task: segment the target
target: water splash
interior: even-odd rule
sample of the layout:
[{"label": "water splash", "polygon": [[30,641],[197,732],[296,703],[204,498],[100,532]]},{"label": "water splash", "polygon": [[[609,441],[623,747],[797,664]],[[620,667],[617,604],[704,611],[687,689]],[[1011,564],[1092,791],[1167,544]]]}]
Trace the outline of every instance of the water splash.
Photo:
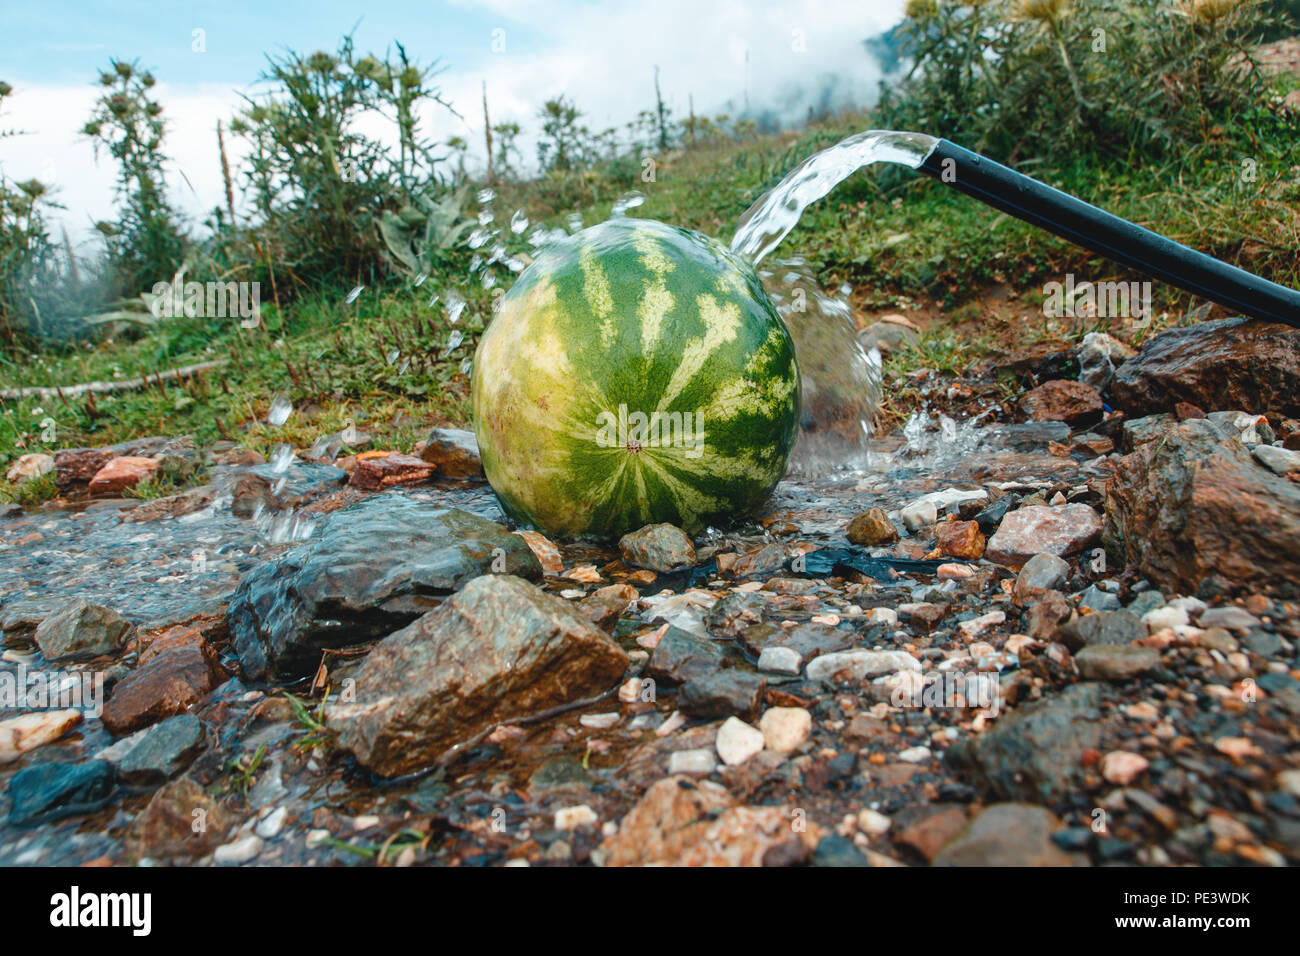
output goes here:
[{"label": "water splash", "polygon": [[294,408],[288,397],[282,394],[277,394],[272,401],[267,418],[269,424],[278,427],[285,424],[293,412]]},{"label": "water splash", "polygon": [[[791,333],[800,365],[803,400],[800,434],[792,460],[792,470],[810,475],[837,470],[867,470],[873,465],[870,441],[882,388],[882,362],[878,349],[865,349],[859,341],[848,298],[851,290],[846,284],[835,294],[823,293],[803,259],[778,260],[774,269],[759,271],[764,285]],[[920,133],[870,130],[851,136],[803,161],[741,215],[730,248],[756,265],[775,248],[797,224],[804,210],[857,170],[877,162],[893,162],[917,169],[937,142],[934,138]]]},{"label": "water splash", "polygon": [[921,133],[877,130],[868,130],[851,136],[803,161],[757,201],[741,217],[731,244],[732,250],[746,257],[756,264],[776,247],[798,222],[804,210],[857,170],[878,162],[898,163],[914,169],[919,168],[938,140]]}]

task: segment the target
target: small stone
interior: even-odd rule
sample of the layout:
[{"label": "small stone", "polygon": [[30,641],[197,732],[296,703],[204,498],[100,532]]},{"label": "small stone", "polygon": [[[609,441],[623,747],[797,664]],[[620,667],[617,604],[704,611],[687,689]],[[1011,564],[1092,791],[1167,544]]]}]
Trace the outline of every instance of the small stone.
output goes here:
[{"label": "small stone", "polygon": [[927,499],[918,499],[905,506],[900,512],[900,516],[908,532],[915,533],[934,524],[937,519],[938,511],[934,501]]},{"label": "small stone", "polygon": [[935,526],[936,545],[943,554],[969,560],[977,559],[983,555],[987,541],[980,531],[978,523],[974,521],[948,521]]},{"label": "small stone", "polygon": [[907,763],[920,763],[930,759],[932,755],[931,751],[927,746],[918,745],[903,750],[896,755],[900,761]]},{"label": "small stone", "polygon": [[217,847],[213,854],[213,862],[219,865],[235,866],[249,862],[256,858],[262,851],[262,839],[254,833],[250,833],[230,843]]},{"label": "small stone", "polygon": [[255,832],[263,841],[275,839],[283,829],[289,815],[288,807],[281,806],[272,810],[261,817],[255,826]]},{"label": "small stone", "polygon": [[214,654],[207,646],[182,645],[169,648],[153,657],[129,676],[117,684],[101,715],[105,728],[116,736],[121,736],[168,717],[184,712],[226,677]]},{"label": "small stone", "polygon": [[624,560],[629,565],[649,569],[659,573],[666,573],[696,564],[696,553],[690,538],[677,526],[667,523],[646,526],[621,538],[618,544]]},{"label": "small stone", "polygon": [[762,732],[736,717],[732,716],[727,719],[718,730],[715,745],[718,754],[723,763],[729,766],[735,766],[743,763],[763,750],[764,746],[764,737]]},{"label": "small stone", "polygon": [[1023,565],[1017,576],[1012,597],[1021,605],[1027,603],[1026,598],[1037,595],[1042,591],[1060,589],[1069,577],[1070,565],[1065,560],[1054,554],[1041,553],[1033,556]]},{"label": "small stone", "polygon": [[1143,615],[1142,621],[1148,629],[1152,633],[1168,628],[1174,628],[1188,625],[1190,621],[1186,610],[1171,604],[1150,611]]},{"label": "small stone", "polygon": [[1262,464],[1276,474],[1285,476],[1300,470],[1300,452],[1278,447],[1270,444],[1256,444],[1252,450],[1254,457]]},{"label": "small stone", "polygon": [[1278,772],[1277,776],[1277,782],[1279,787],[1284,791],[1294,797],[1300,798],[1300,769],[1289,769]]},{"label": "small stone", "polygon": [[555,829],[563,831],[569,831],[582,827],[593,826],[598,820],[598,816],[590,806],[583,805],[557,809],[554,818]]},{"label": "small stone", "polygon": [[1083,382],[1064,380],[1052,380],[1044,383],[1025,394],[1021,400],[1021,407],[1032,421],[1062,421],[1074,427],[1086,427],[1100,421],[1104,412],[1102,399],[1097,389]]},{"label": "small stone", "polygon": [[975,568],[968,564],[946,563],[939,566],[936,570],[936,576],[940,581],[951,580],[964,580],[975,576]]},{"label": "small stone", "polygon": [[889,544],[899,540],[899,532],[882,508],[876,507],[854,517],[848,525],[846,534],[849,541],[859,546],[870,547]]},{"label": "small stone", "polygon": [[921,667],[920,661],[906,652],[896,650],[882,651],[856,649],[819,655],[806,666],[806,674],[809,680],[826,680],[841,672],[846,672],[853,678],[858,680],[906,670],[919,671]]},{"label": "small stone", "polygon": [[591,729],[607,729],[616,725],[622,717],[618,712],[608,712],[599,714],[585,714],[580,716],[579,721],[581,726]]},{"label": "small stone", "polygon": [[184,771],[203,746],[203,730],[201,722],[195,715],[186,713],[163,720],[143,733],[140,740],[118,761],[118,774],[125,783],[135,786],[155,786]]},{"label": "small stone", "polygon": [[1207,629],[1216,627],[1244,633],[1260,626],[1260,622],[1258,618],[1241,608],[1233,606],[1216,607],[1204,610],[1200,617],[1200,626]]},{"label": "small stone", "polygon": [[857,823],[859,830],[871,836],[881,836],[889,830],[892,822],[890,818],[870,808],[864,808],[857,814]]},{"label": "small stone", "polygon": [[545,576],[558,576],[564,570],[562,557],[557,547],[547,538],[539,532],[528,530],[520,530],[513,533],[522,538],[536,557]]},{"label": "small stone", "polygon": [[1138,618],[1126,611],[1099,611],[1091,614],[1083,615],[1062,625],[1055,638],[1062,643],[1074,654],[1087,646],[1113,645],[1124,646],[1147,637],[1147,629]]},{"label": "small stone", "polygon": [[39,453],[29,453],[21,456],[6,472],[6,480],[15,484],[40,477],[55,470],[55,461],[53,457],[47,454]]},{"label": "small stone", "polygon": [[106,761],[88,761],[80,764],[46,763],[26,767],[13,775],[8,784],[8,795],[11,801],[9,823],[20,826],[45,823],[101,809],[110,801],[114,784],[114,768]]},{"label": "small stone", "polygon": [[49,662],[85,659],[118,652],[135,630],[134,626],[119,614],[108,608],[78,600],[62,610],[44,619],[35,631],[34,639]]},{"label": "small stone", "polygon": [[80,710],[71,708],[52,711],[37,711],[0,721],[0,766],[15,761],[23,754],[56,740],[82,721],[83,716]]},{"label": "small stone", "polygon": [[1051,837],[1063,830],[1063,824],[1053,813],[1044,807],[1015,803],[1002,803],[989,806],[972,821],[933,858],[935,866],[1017,867],[1082,865],[1084,860],[1061,849]]},{"label": "small stone", "polygon": [[1160,665],[1161,660],[1159,652],[1149,648],[1130,646],[1103,645],[1086,647],[1076,655],[1075,660],[1083,677],[1087,680],[1124,680],[1135,677],[1154,669]]},{"label": "small stone", "polygon": [[1006,619],[1006,613],[1000,610],[996,610],[960,623],[958,627],[963,636],[969,639],[981,634],[990,627],[1004,623]]},{"label": "small stone", "polygon": [[460,479],[483,476],[483,468],[475,435],[471,431],[459,429],[434,428],[420,453],[421,459],[435,466],[437,473],[444,477]]},{"label": "small stone", "polygon": [[1149,761],[1145,758],[1138,754],[1126,751],[1111,751],[1102,757],[1100,767],[1102,775],[1108,782],[1122,786],[1126,786],[1132,782],[1149,767]]},{"label": "small stone", "polygon": [[887,627],[892,627],[897,625],[899,621],[899,616],[897,611],[893,609],[884,607],[877,607],[871,609],[866,615],[866,620],[868,624],[875,625],[883,625]]},{"label": "small stone", "polygon": [[358,455],[356,465],[349,479],[349,485],[363,490],[376,491],[392,487],[416,485],[429,481],[436,472],[436,467],[420,458],[396,452],[367,452]]},{"label": "small stone", "polygon": [[763,648],[757,662],[757,667],[761,670],[790,674],[799,674],[802,663],[802,659],[799,653],[790,647],[769,645]]},{"label": "small stone", "polygon": [[114,494],[135,486],[142,481],[151,478],[160,464],[156,459],[132,456],[119,456],[111,459],[98,470],[89,481],[88,489],[91,494]]},{"label": "small stone", "polygon": [[1075,503],[1058,506],[1037,505],[1023,506],[1007,513],[994,535],[989,539],[984,556],[991,561],[1011,567],[1021,567],[1037,554],[1046,553],[1062,557],[1077,553],[1099,541],[1103,526],[1102,520],[1095,510],[1087,505]]},{"label": "small stone", "polygon": [[759,725],[766,749],[775,753],[786,754],[793,752],[810,734],[812,726],[812,717],[809,711],[800,707],[771,707],[765,711]]},{"label": "small stone", "polygon": [[683,774],[710,775],[717,769],[717,762],[713,750],[704,748],[690,750],[676,751],[669,755],[669,775]]}]

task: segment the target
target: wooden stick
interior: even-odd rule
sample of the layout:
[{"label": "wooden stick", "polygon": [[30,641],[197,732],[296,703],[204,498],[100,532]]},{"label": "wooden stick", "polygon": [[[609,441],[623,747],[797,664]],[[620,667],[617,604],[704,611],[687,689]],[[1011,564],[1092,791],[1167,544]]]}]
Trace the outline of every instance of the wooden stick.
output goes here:
[{"label": "wooden stick", "polygon": [[20,399],[33,397],[43,399],[61,398],[66,399],[89,393],[108,393],[132,390],[188,376],[225,365],[228,360],[222,359],[186,366],[132,379],[116,381],[98,381],[69,386],[31,387],[0,389],[0,399]]}]

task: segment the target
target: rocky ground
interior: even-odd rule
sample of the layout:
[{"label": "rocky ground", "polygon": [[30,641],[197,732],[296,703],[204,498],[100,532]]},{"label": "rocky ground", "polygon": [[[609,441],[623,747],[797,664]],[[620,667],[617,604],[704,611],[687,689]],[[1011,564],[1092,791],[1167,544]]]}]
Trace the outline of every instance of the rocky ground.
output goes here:
[{"label": "rocky ground", "polygon": [[[411,454],[379,449],[337,460],[340,435],[263,460],[231,444],[198,451],[182,437],[24,458],[15,476],[55,470],[63,498],[30,514],[10,505],[0,520],[0,863],[600,865],[1284,864],[1300,860],[1300,664],[1300,331],[1233,321],[1168,331],[1134,352],[1107,336],[1090,335],[1079,350],[1026,349],[953,380],[921,376],[935,412],[878,441],[870,472],[785,480],[760,520],[690,538],[669,525],[641,529],[612,547],[557,542],[506,526],[463,433],[437,431]],[[139,502],[118,495],[159,468],[206,473],[206,483],[171,497]],[[100,708],[66,696],[103,678]],[[1009,371],[1033,387],[1008,396]]]}]

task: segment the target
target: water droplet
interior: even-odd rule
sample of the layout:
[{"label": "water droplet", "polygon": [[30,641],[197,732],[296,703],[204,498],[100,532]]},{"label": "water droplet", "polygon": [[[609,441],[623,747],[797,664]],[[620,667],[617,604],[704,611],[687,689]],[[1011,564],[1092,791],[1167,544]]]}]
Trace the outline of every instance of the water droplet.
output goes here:
[{"label": "water droplet", "polygon": [[463,374],[469,374],[472,368],[473,362],[472,358],[468,357],[461,361],[460,370]]},{"label": "water droplet", "polygon": [[462,331],[458,329],[452,331],[448,341],[448,351],[454,350],[456,348],[462,343],[464,337]]},{"label": "water droplet", "polygon": [[295,455],[292,447],[286,443],[278,443],[273,450],[270,462],[271,470],[278,475],[286,472],[295,460]]},{"label": "water droplet", "polygon": [[493,232],[482,228],[473,230],[467,241],[467,245],[472,249],[478,249],[485,245],[492,237]]},{"label": "water droplet", "polygon": [[403,363],[398,370],[397,374],[398,378],[405,374],[409,367],[411,363],[411,359],[407,358]]},{"label": "water droplet", "polygon": [[491,272],[485,272],[482,281],[482,285],[484,289],[490,289],[496,286],[498,281],[496,275]]},{"label": "water droplet", "polygon": [[645,201],[645,196],[640,192],[634,190],[619,198],[613,205],[611,213],[611,218],[625,216],[628,210],[642,205]]},{"label": "water droplet", "polygon": [[477,194],[477,200],[480,205],[486,205],[492,203],[495,198],[495,192],[489,188],[481,189]]},{"label": "water droplet", "polygon": [[271,404],[267,419],[270,424],[277,427],[284,425],[294,410],[293,405],[285,395],[276,395]]},{"label": "water droplet", "polygon": [[414,284],[417,288],[423,285],[423,284],[428,278],[428,274],[423,272],[418,275],[414,281]]},{"label": "water droplet", "polygon": [[510,229],[513,234],[519,235],[525,232],[530,224],[528,219],[522,209],[515,211],[510,220]]},{"label": "water droplet", "polygon": [[491,224],[494,220],[493,213],[489,210],[484,210],[477,215],[477,221],[480,226],[486,226]]},{"label": "water droplet", "polygon": [[447,292],[446,306],[448,321],[453,324],[457,322],[464,311],[466,307],[467,303],[464,297],[454,290]]},{"label": "water droplet", "polygon": [[567,215],[566,219],[566,223],[570,232],[575,233],[583,229],[583,221],[580,214],[576,212],[572,212]]},{"label": "water droplet", "polygon": [[400,356],[400,349],[394,348],[386,353],[386,361],[389,366],[394,364]]},{"label": "water droplet", "polygon": [[345,303],[349,305],[355,302],[365,288],[363,285],[358,285],[351,290],[346,298]]}]

